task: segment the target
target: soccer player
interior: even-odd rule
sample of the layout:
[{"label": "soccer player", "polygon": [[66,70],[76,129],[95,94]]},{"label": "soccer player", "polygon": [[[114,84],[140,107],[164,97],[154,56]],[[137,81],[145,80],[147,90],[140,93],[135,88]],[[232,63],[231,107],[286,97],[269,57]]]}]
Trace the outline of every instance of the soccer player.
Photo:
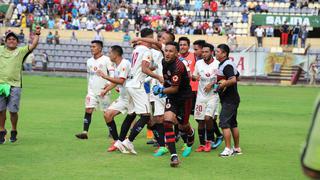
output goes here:
[{"label": "soccer player", "polygon": [[176,167],[179,165],[179,161],[176,150],[175,143],[175,134],[173,128],[174,124],[179,124],[179,129],[186,138],[185,142],[187,145],[182,154],[183,157],[187,157],[191,152],[191,148],[193,144],[194,140],[194,131],[189,123],[189,119],[191,108],[192,99],[191,98],[192,94],[190,84],[190,78],[188,74],[185,66],[178,58],[179,47],[178,43],[171,42],[166,44],[165,49],[165,59],[163,62],[163,67],[164,87],[158,86],[154,86],[153,91],[155,95],[163,96],[167,95],[164,117],[164,122],[166,142],[168,147],[171,154],[171,161],[170,163],[171,167]]},{"label": "soccer player", "polygon": [[106,111],[110,103],[110,92],[103,96],[101,96],[101,92],[106,86],[110,85],[110,82],[97,75],[97,71],[100,70],[109,76],[113,76],[114,68],[111,61],[109,57],[103,55],[103,42],[98,40],[93,40],[91,43],[91,53],[94,56],[87,60],[87,70],[88,86],[86,98],[85,103],[85,112],[83,124],[83,132],[75,135],[78,139],[88,139],[88,131],[91,123],[91,119],[93,111],[98,108],[102,111]]},{"label": "soccer player", "polygon": [[[203,152],[201,151],[210,152],[211,150],[211,145],[214,140],[213,117],[214,114],[217,110],[219,102],[219,97],[217,93],[213,91],[212,86],[216,83],[217,77],[217,73],[219,62],[213,58],[214,47],[210,44],[207,43],[203,44],[202,53],[203,60],[199,60],[196,62],[195,69],[193,73],[192,80],[198,80],[199,82],[198,91],[196,101],[194,117],[198,123],[198,133],[199,137],[200,145],[196,151],[197,152]],[[205,137],[207,137],[207,141],[205,143]]]},{"label": "soccer player", "polygon": [[[168,150],[165,146],[164,131],[163,120],[164,116],[165,98],[165,97],[160,98],[159,96],[156,96],[152,93],[150,93],[150,101],[154,111],[153,113],[153,117],[151,120],[149,124],[149,129],[152,130],[159,147],[158,149],[154,154],[155,157],[161,156],[168,152]],[[154,50],[156,49],[151,49],[152,53],[152,59],[153,57],[152,65],[155,69],[155,73],[162,77],[163,76],[162,71],[163,68],[162,65],[163,56],[162,51]],[[161,85],[161,83],[157,80],[152,78],[151,83],[151,87],[155,86],[156,85]]]},{"label": "soccer player", "polygon": [[197,61],[202,59],[202,51],[203,45],[207,42],[204,40],[197,40],[193,42],[193,46],[194,52],[196,58],[196,62]]},{"label": "soccer player", "polygon": [[[109,153],[118,149],[123,153],[127,153],[126,149],[123,146],[120,140],[119,141],[119,136],[117,130],[116,124],[114,121],[114,117],[121,113],[126,114],[127,113],[129,104],[127,92],[124,86],[129,74],[131,66],[130,62],[122,57],[123,53],[123,49],[117,45],[115,45],[110,47],[109,51],[109,55],[110,59],[116,66],[115,68],[114,77],[109,76],[102,71],[98,70],[97,74],[112,83],[104,89],[101,94],[103,96],[111,90],[117,86],[119,92],[119,96],[108,108],[105,112],[104,115],[107,126],[114,141],[113,145],[108,149]],[[125,130],[128,131],[129,129]]]},{"label": "soccer player", "polygon": [[[220,62],[218,70],[218,88],[217,88],[219,95],[221,103],[221,107],[220,120],[219,125],[222,129],[225,142],[225,147],[224,151],[220,153],[220,157],[227,157],[236,154],[242,154],[241,149],[239,143],[239,133],[237,119],[237,111],[240,101],[240,97],[238,93],[237,86],[237,79],[239,76],[239,72],[238,72],[235,64],[229,58],[229,54],[230,50],[227,44],[221,44],[217,46],[216,55],[216,59]],[[235,147],[231,148],[231,134],[234,141],[234,146]]]},{"label": "soccer player", "polygon": [[[150,64],[152,60],[152,53],[150,49],[152,43],[142,42],[138,45],[137,45],[132,54],[131,70],[125,86],[127,89],[129,100],[130,106],[134,108],[128,113],[131,114],[136,113],[134,114],[140,115],[140,118],[131,130],[129,137],[125,140],[122,143],[130,153],[137,154],[134,148],[133,142],[135,138],[141,131],[145,125],[149,122],[150,118],[150,114],[151,110],[148,96],[144,88],[144,83],[147,76],[149,76],[158,80],[163,84],[163,77],[156,74],[150,69]],[[146,28],[141,30],[141,38],[148,38],[153,39],[153,29]]]}]

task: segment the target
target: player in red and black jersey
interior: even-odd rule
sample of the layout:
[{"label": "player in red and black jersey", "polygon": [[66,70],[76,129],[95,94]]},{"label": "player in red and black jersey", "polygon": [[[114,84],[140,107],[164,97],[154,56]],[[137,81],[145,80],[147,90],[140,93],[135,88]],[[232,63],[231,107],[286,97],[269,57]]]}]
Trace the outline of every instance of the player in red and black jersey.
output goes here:
[{"label": "player in red and black jersey", "polygon": [[187,157],[191,152],[191,147],[194,141],[194,131],[191,127],[189,123],[189,118],[191,110],[192,102],[192,92],[190,84],[190,78],[185,66],[178,58],[178,54],[179,48],[178,44],[174,42],[166,43],[164,54],[165,54],[165,58],[162,63],[163,67],[164,87],[154,86],[153,91],[155,95],[167,96],[164,117],[164,122],[166,142],[168,147],[171,154],[171,161],[170,165],[173,167],[177,167],[179,164],[178,156],[177,156],[175,144],[175,134],[173,130],[173,126],[177,123],[183,137],[185,136],[187,147],[183,150],[182,156]]}]

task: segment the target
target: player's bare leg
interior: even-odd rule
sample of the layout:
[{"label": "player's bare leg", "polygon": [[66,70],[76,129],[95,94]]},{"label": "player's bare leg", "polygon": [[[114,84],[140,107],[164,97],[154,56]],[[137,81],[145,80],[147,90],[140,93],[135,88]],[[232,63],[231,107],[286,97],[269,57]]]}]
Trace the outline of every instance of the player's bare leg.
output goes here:
[{"label": "player's bare leg", "polygon": [[0,113],[0,144],[6,143],[5,142],[5,137],[7,132],[6,132],[5,128],[6,114],[6,110],[2,111]]},{"label": "player's bare leg", "polygon": [[18,139],[16,137],[17,135],[17,127],[18,117],[18,113],[16,112],[10,112],[10,118],[12,126],[10,140],[10,142],[14,142]]},{"label": "player's bare leg", "polygon": [[240,137],[239,133],[239,129],[236,127],[231,129],[234,142],[234,147],[233,151],[235,151],[232,153],[237,154],[242,154],[241,149],[239,143],[239,138],[240,140],[239,136]]},{"label": "player's bare leg", "polygon": [[75,135],[77,138],[82,139],[88,139],[88,132],[91,122],[92,114],[94,109],[92,108],[87,108],[86,107],[85,112],[83,123],[83,132]]},{"label": "player's bare leg", "polygon": [[231,142],[231,132],[230,128],[224,128],[222,129],[225,142],[225,148],[223,152],[221,153],[220,154],[221,157],[227,157],[232,155]]}]

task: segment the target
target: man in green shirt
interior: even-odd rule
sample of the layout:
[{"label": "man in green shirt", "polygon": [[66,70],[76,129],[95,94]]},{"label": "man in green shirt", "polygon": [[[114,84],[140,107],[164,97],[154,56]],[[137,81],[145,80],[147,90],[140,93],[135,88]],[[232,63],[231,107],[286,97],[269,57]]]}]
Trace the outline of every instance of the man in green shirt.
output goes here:
[{"label": "man in green shirt", "polygon": [[318,99],[313,117],[312,122],[307,138],[305,147],[301,157],[301,163],[305,174],[311,178],[316,179],[320,179],[320,100],[318,97]]},{"label": "man in green shirt", "polygon": [[10,141],[14,143],[17,139],[17,126],[19,106],[20,102],[21,86],[21,72],[23,64],[23,60],[26,55],[34,49],[35,49],[38,43],[41,29],[37,27],[35,32],[35,36],[32,44],[20,47],[18,47],[18,38],[16,34],[12,32],[7,33],[5,37],[5,46],[0,46],[0,87],[7,87],[9,84],[10,90],[10,94],[4,93],[0,93],[0,144],[3,144],[5,141],[5,137],[7,132],[5,128],[6,113],[7,109],[10,113],[10,117],[12,126]]}]

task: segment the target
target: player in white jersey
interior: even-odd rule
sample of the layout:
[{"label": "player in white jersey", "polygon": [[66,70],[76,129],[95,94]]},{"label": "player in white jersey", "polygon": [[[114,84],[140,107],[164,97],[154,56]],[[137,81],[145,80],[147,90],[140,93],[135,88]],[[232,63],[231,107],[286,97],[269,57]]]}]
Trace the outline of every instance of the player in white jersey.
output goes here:
[{"label": "player in white jersey", "polygon": [[[108,149],[109,153],[118,149],[123,153],[128,153],[121,143],[125,138],[126,132],[123,137],[119,137],[116,125],[114,121],[114,117],[121,113],[125,115],[128,110],[129,104],[127,92],[125,86],[125,82],[128,77],[131,67],[131,63],[127,60],[122,57],[123,53],[123,49],[118,45],[110,46],[109,52],[109,56],[111,60],[115,65],[115,70],[114,77],[111,77],[101,71],[97,72],[99,76],[111,82],[111,84],[104,89],[103,94],[107,93],[114,88],[118,88],[119,92],[119,96],[108,108],[104,114],[107,126],[114,141]],[[129,121],[123,121],[127,123]],[[131,124],[133,120],[129,123]],[[130,130],[128,128],[126,131]]]},{"label": "player in white jersey", "polygon": [[108,57],[104,55],[102,51],[103,47],[103,42],[101,41],[95,40],[91,42],[91,52],[93,56],[87,62],[87,70],[88,86],[86,98],[85,103],[85,112],[83,124],[83,132],[75,135],[78,139],[88,139],[88,132],[91,121],[92,114],[95,109],[99,109],[100,110],[105,111],[110,104],[110,93],[106,94],[105,96],[101,96],[101,93],[104,88],[110,84],[110,82],[104,79],[97,75],[97,71],[100,70],[109,76],[113,76],[114,70],[112,63]]},{"label": "player in white jersey", "polygon": [[[150,119],[150,104],[148,96],[144,88],[144,83],[147,76],[149,76],[158,80],[163,84],[163,77],[156,74],[150,69],[150,64],[152,60],[152,53],[150,49],[151,45],[150,43],[142,42],[136,46],[132,54],[131,68],[130,73],[125,86],[127,89],[129,99],[129,103],[132,108],[129,112],[129,116],[135,114],[142,116],[140,118],[131,130],[129,137],[121,143],[132,153],[136,155],[132,142],[135,138],[149,121]],[[146,29],[141,30],[141,37],[153,39],[153,30],[148,28],[144,28]]]},{"label": "player in white jersey", "polygon": [[[196,152],[200,152],[204,151],[209,152],[211,151],[211,145],[214,140],[213,117],[218,108],[219,100],[219,96],[211,87],[216,83],[217,79],[217,74],[219,62],[213,58],[214,47],[208,43],[204,43],[202,51],[202,55],[203,59],[196,62],[195,69],[193,73],[192,80],[198,80],[199,82],[198,90],[194,112],[194,117],[198,123],[198,132],[200,143],[200,145],[196,151]],[[204,141],[207,134],[207,142]]]}]

